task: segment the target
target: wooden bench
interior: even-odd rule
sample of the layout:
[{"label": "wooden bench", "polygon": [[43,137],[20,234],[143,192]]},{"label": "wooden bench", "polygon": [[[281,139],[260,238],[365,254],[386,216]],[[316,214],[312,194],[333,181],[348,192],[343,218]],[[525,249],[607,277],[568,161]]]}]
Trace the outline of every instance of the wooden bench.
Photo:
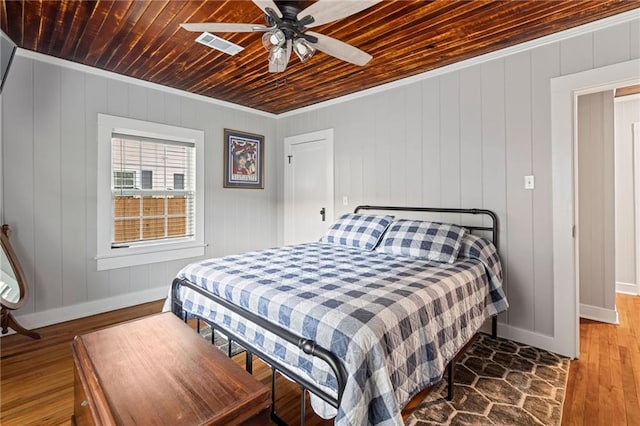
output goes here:
[{"label": "wooden bench", "polygon": [[269,390],[234,362],[171,313],[162,313],[76,337],[71,346],[75,365],[74,414],[71,424],[84,425],[219,425],[234,424],[261,425],[269,423]]}]

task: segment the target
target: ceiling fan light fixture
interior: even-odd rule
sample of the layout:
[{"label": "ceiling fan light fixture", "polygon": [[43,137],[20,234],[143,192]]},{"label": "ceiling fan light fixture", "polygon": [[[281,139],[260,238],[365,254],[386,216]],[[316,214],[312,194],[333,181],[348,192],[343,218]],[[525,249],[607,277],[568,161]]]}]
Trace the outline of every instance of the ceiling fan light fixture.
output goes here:
[{"label": "ceiling fan light fixture", "polygon": [[299,38],[294,41],[293,49],[296,54],[299,58],[301,62],[304,62],[313,56],[316,50],[305,38]]},{"label": "ceiling fan light fixture", "polygon": [[[378,3],[383,0],[364,0],[339,2],[343,5],[329,4],[332,0],[317,0],[302,10],[302,6],[289,1],[277,3],[273,0],[251,0],[265,13],[266,25],[239,23],[212,22],[208,23],[184,23],[180,24],[186,31],[199,32],[220,33],[237,32],[246,33],[259,32],[263,33],[261,39],[263,45],[269,56],[268,64],[270,73],[284,72],[290,60],[292,51],[295,51],[301,62],[305,62],[314,55],[315,51],[319,50],[338,59],[360,66],[365,66],[373,57],[356,47],[332,37],[309,31],[307,29],[351,16]],[[206,40],[214,38],[211,34]]]},{"label": "ceiling fan light fixture", "polygon": [[275,29],[264,33],[262,37],[262,41],[263,45],[267,51],[271,51],[275,48],[281,48],[285,44],[286,40],[285,34],[279,29]]},{"label": "ceiling fan light fixture", "polygon": [[286,50],[281,47],[275,46],[277,47],[273,47],[270,51],[269,58],[269,62],[275,64],[279,64],[283,62],[286,55],[285,56],[285,51]]}]

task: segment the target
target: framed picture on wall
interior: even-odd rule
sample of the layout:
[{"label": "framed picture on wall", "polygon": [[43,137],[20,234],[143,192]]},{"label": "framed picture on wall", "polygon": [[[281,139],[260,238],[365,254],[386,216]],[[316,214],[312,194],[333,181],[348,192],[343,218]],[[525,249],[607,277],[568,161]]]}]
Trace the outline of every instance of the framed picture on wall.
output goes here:
[{"label": "framed picture on wall", "polygon": [[264,189],[264,136],[227,129],[224,129],[224,170],[223,187],[228,188]]}]

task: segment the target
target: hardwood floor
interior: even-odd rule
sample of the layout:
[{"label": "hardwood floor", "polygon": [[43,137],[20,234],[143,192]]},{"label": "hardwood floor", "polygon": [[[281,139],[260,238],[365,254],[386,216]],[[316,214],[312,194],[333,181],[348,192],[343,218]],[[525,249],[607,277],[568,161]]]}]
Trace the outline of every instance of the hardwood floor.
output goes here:
[{"label": "hardwood floor", "polygon": [[0,425],[70,425],[70,418],[73,413],[73,363],[70,344],[74,336],[128,320],[161,311],[162,301],[147,304],[38,329],[42,336],[41,340],[34,340],[22,335],[5,336],[0,339]]},{"label": "hardwood floor", "polygon": [[[160,311],[163,302],[153,302],[147,304],[39,329],[44,338],[35,341],[20,335],[5,336],[0,341],[0,424],[5,426],[42,425],[69,425],[73,407],[73,363],[69,344],[75,335],[85,333],[117,323]],[[640,425],[640,296],[617,295],[617,302],[621,323],[617,326],[585,320],[581,320],[581,358],[571,363],[563,414],[562,425]],[[291,424],[296,424],[299,418],[300,394],[297,386],[287,380],[279,378],[276,406],[280,415]],[[254,361],[254,375],[268,385],[271,371],[259,361]],[[314,415],[308,406],[306,418],[308,425],[331,425],[332,421],[325,421]],[[244,356],[236,356],[235,361],[243,366]]]},{"label": "hardwood floor", "polygon": [[619,326],[582,319],[580,323],[580,359],[571,362],[563,413],[562,425],[640,425],[640,296],[632,296],[617,294],[616,301],[619,317]]},{"label": "hardwood floor", "polygon": [[[0,426],[52,425],[71,425],[70,418],[73,413],[73,363],[70,344],[75,335],[86,333],[121,322],[156,313],[161,311],[163,300],[39,329],[42,337],[39,341],[20,335],[5,336],[0,339]],[[278,414],[290,424],[299,423],[300,407],[300,391],[296,384],[278,376],[276,406]],[[254,358],[254,376],[270,387],[271,371],[265,364]],[[313,414],[307,396],[306,424],[311,426],[332,425],[333,421],[326,421]],[[236,355],[233,359],[244,367],[244,355]]]}]

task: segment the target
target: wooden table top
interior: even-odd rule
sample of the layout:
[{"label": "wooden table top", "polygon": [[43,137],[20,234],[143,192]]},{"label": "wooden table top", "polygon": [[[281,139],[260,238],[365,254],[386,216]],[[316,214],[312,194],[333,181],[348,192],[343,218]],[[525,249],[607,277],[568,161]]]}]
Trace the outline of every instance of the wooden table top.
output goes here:
[{"label": "wooden table top", "polygon": [[268,389],[170,312],[154,315],[76,337],[72,345],[75,359],[90,403],[107,424],[189,425],[239,423],[266,409],[270,405]]}]

